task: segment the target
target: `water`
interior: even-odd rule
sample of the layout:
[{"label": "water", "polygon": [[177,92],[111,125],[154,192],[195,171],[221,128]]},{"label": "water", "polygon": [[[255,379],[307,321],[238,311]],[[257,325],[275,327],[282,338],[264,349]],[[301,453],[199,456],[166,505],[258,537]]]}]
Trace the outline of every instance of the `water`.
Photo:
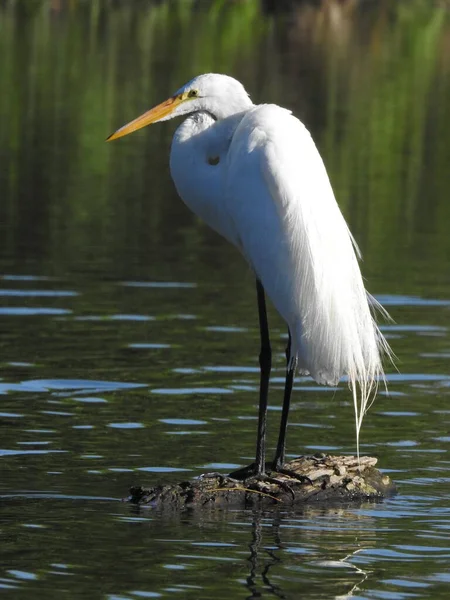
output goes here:
[{"label": "water", "polygon": [[[223,3],[73,2],[0,2],[0,331],[0,587],[5,597],[134,599],[177,596],[183,598],[447,598],[450,580],[450,538],[449,279],[450,25],[446,9],[423,1],[368,3],[358,12],[345,3],[329,2],[326,10],[306,3],[276,14],[266,13],[258,2]],[[187,512],[163,516],[119,502],[131,485],[174,481],[210,470],[226,472],[253,459],[256,427],[258,331],[252,275],[238,254],[190,214],[176,196],[168,175],[168,150],[175,123],[159,125],[113,144],[102,143],[108,134],[178,88],[193,75],[208,71],[228,72],[242,80],[255,101],[273,101],[291,108],[311,129],[325,159],[339,202],[364,253],[363,269],[369,287],[396,319],[383,327],[396,355],[398,371],[387,365],[390,396],[381,393],[362,427],[362,451],[379,458],[379,466],[398,482],[399,495],[383,503],[352,507],[269,512]],[[300,378],[296,381],[288,440],[289,455],[318,450],[351,453],[355,450],[352,407],[345,384],[332,391]],[[284,325],[272,310],[270,314],[275,360],[269,416],[269,449],[273,453],[280,412],[285,336]]]}]

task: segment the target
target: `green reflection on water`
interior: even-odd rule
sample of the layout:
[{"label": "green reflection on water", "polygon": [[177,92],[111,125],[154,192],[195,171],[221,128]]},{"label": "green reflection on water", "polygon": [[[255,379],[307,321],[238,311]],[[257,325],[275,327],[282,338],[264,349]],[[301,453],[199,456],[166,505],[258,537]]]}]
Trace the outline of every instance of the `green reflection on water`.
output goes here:
[{"label": "green reflection on water", "polygon": [[165,97],[198,72],[213,71],[227,72],[243,80],[255,101],[272,101],[291,107],[308,125],[323,152],[339,201],[365,254],[365,272],[374,282],[387,280],[403,292],[416,288],[419,271],[422,285],[440,279],[450,251],[450,238],[446,233],[450,210],[446,195],[450,183],[449,160],[449,19],[444,9],[433,9],[420,2],[386,4],[378,10],[341,11],[334,21],[327,12],[300,5],[292,15],[275,18],[262,14],[258,1],[233,3],[216,2],[197,4],[189,2],[143,3],[73,2],[68,10],[50,11],[48,2],[12,3],[1,9],[0,66],[2,93],[0,100],[1,196],[1,254],[14,265],[34,262],[47,272],[78,270],[116,273],[159,271],[159,262],[171,263],[185,261],[212,262],[202,247],[222,244],[176,199],[166,166],[173,124],[154,127],[112,146],[102,141],[118,126]]}]

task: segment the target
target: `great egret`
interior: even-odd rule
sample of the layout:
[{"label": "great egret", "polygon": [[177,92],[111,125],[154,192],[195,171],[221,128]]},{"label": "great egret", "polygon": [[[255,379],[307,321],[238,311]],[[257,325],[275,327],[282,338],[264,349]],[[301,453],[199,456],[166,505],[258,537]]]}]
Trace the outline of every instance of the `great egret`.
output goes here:
[{"label": "great egret", "polygon": [[311,376],[318,384],[335,385],[345,373],[353,395],[358,455],[359,451],[359,434],[363,416],[376,392],[377,382],[383,375],[381,357],[390,351],[371,314],[368,302],[378,304],[366,293],[358,264],[359,250],[338,207],[321,157],[307,129],[290,111],[273,104],[254,105],[240,82],[226,75],[205,74],[192,79],[168,99],[119,129],[107,139],[114,140],[150,124],[182,116],[187,116],[174,135],[170,156],[171,175],[180,196],[189,208],[203,219],[206,223],[239,249],[255,273],[261,338],[259,415],[255,469],[256,475],[264,475],[267,401],[271,363],[271,351],[265,301],[265,290],[288,327],[287,368],[280,430],[273,468],[278,471],[284,463],[286,432],[292,387],[296,369]]}]

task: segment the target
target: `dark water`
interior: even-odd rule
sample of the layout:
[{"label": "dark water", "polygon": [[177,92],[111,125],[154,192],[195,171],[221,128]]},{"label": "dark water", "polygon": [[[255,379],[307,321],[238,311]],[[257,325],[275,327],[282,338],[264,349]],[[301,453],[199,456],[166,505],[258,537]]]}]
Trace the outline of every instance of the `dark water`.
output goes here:
[{"label": "dark water", "polygon": [[[6,598],[106,598],[110,600],[165,597],[195,598],[448,598],[450,579],[450,333],[450,202],[450,19],[447,9],[432,2],[366,2],[359,12],[346,3],[329,2],[326,10],[307,2],[289,12],[266,14],[259,2],[30,2],[0,2],[0,475],[0,588]],[[401,494],[383,504],[289,512],[218,512],[159,515],[118,502],[132,484],[177,480],[211,470],[227,471],[253,459],[256,426],[258,333],[252,275],[238,254],[190,214],[176,196],[168,174],[168,150],[175,123],[162,124],[110,145],[102,142],[108,134],[178,88],[193,75],[210,71],[227,72],[243,81],[255,101],[273,101],[293,109],[311,129],[326,161],[340,204],[363,251],[367,287],[383,302],[397,322],[383,327],[396,355],[399,372],[387,364],[390,397],[381,393],[362,427],[362,451],[378,457],[380,466],[396,480]],[[350,453],[355,451],[352,406],[344,384],[335,391],[316,387],[309,379],[297,379],[287,446],[291,456],[315,450]],[[276,371],[271,389],[269,446],[272,453],[280,414],[285,326],[271,313]]]}]

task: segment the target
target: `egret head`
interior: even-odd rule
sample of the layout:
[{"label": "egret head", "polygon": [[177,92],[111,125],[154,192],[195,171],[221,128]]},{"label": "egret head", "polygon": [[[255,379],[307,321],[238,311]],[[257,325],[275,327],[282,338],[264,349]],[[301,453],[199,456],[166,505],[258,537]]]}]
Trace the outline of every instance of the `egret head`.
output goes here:
[{"label": "egret head", "polygon": [[204,74],[194,78],[179,89],[174,95],[137,118],[120,128],[106,139],[110,141],[119,138],[151,124],[198,112],[206,112],[213,116],[216,120],[221,119],[251,107],[252,103],[247,93],[241,83],[230,76],[219,74]]}]

